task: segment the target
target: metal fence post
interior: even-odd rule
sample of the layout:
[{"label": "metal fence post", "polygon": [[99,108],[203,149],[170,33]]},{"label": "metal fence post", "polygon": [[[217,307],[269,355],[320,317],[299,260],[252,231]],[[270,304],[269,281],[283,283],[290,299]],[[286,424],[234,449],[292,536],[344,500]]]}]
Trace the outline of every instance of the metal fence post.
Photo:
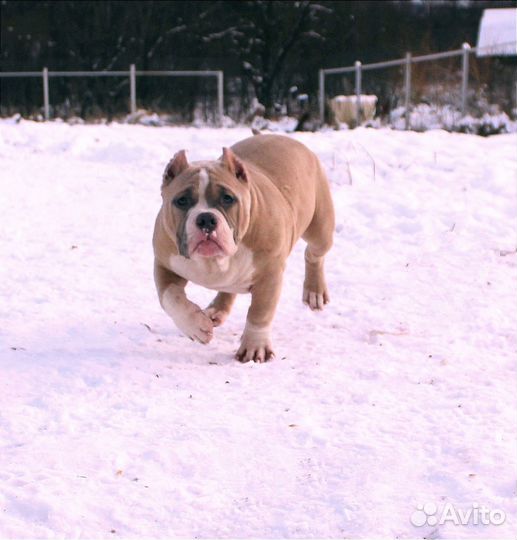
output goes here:
[{"label": "metal fence post", "polygon": [[319,69],[319,92],[318,96],[319,102],[319,111],[320,121],[323,126],[325,118],[324,119],[325,107],[325,75],[323,69]]},{"label": "metal fence post", "polygon": [[461,112],[464,116],[466,112],[467,98],[468,85],[469,69],[469,61],[470,45],[467,43],[463,43],[462,48],[462,75],[461,98]]},{"label": "metal fence post", "polygon": [[45,120],[49,120],[50,116],[49,105],[49,87],[48,72],[48,68],[44,66],[42,76],[43,74],[43,90],[44,112],[44,116]]},{"label": "metal fence post", "polygon": [[355,82],[356,104],[356,125],[359,126],[361,122],[361,62],[356,60],[355,65]]},{"label": "metal fence post", "polygon": [[407,51],[405,61],[405,129],[408,130],[410,129],[410,117],[411,95],[411,64],[412,56],[410,52]]},{"label": "metal fence post", "polygon": [[224,109],[224,78],[223,71],[217,71],[217,77],[218,109],[218,120],[221,127],[223,123]]},{"label": "metal fence post", "polygon": [[135,64],[131,64],[130,67],[130,113],[133,114],[136,112],[136,69]]}]

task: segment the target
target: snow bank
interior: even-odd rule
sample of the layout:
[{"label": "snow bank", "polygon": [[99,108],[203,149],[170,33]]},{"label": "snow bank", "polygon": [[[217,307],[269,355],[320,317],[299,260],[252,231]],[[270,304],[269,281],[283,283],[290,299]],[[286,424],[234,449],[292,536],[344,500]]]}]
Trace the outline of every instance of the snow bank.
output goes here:
[{"label": "snow bank", "polygon": [[[467,133],[485,136],[499,134],[517,132],[517,121],[512,121],[505,112],[484,113],[481,117],[477,118],[470,115],[463,116],[458,110],[450,106],[442,106],[419,104],[410,110],[410,124],[412,130],[421,132],[436,129],[443,129],[453,132]],[[405,107],[398,107],[391,112],[388,123],[395,129],[405,130]]]}]

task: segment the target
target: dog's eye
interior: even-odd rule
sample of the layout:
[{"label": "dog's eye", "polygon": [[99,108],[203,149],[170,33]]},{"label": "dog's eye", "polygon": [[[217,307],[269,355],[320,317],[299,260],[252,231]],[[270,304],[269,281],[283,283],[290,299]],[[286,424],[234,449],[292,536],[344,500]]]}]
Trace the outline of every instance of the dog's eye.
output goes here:
[{"label": "dog's eye", "polygon": [[185,209],[189,206],[190,202],[189,198],[186,196],[181,196],[173,200],[173,204],[178,208],[181,209]]},{"label": "dog's eye", "polygon": [[221,197],[221,203],[222,205],[227,207],[233,205],[236,201],[236,199],[232,196],[228,194],[223,194]]}]

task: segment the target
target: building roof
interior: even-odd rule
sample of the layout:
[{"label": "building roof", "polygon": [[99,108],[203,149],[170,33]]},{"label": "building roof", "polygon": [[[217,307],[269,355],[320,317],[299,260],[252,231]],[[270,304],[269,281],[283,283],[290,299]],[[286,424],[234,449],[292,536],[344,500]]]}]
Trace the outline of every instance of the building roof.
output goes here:
[{"label": "building roof", "polygon": [[517,8],[504,8],[500,9],[484,9],[479,28],[477,47],[477,56],[482,56],[517,55]]}]

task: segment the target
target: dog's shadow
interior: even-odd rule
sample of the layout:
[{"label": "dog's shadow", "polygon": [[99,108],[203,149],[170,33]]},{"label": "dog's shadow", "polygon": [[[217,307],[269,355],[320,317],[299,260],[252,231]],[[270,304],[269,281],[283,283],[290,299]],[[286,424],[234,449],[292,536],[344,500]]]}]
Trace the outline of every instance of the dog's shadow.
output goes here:
[{"label": "dog's shadow", "polygon": [[158,371],[161,367],[196,365],[215,366],[229,365],[235,362],[234,354],[238,346],[239,336],[237,332],[217,329],[213,341],[205,346],[194,342],[181,334],[173,325],[162,324],[158,317],[153,321],[141,323],[115,321],[81,320],[70,321],[58,320],[44,326],[36,326],[23,333],[9,334],[3,336],[3,340],[8,355],[15,364],[20,363],[70,372],[76,369],[95,369],[95,366],[120,367],[122,371],[135,366],[148,366]]}]

